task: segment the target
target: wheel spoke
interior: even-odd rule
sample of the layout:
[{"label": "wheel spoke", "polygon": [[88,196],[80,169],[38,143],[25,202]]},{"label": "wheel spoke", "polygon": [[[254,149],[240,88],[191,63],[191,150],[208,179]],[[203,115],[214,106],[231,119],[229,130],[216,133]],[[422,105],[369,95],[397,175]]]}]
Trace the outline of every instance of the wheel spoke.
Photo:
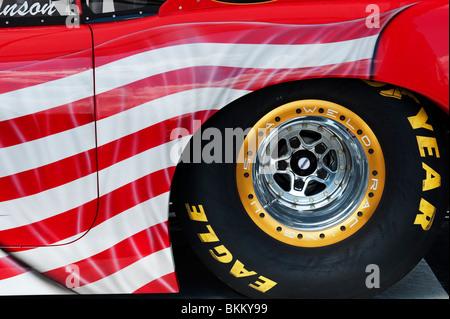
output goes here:
[{"label": "wheel spoke", "polygon": [[[255,169],[262,176],[256,176],[254,185],[256,196],[260,198],[262,207],[276,216],[282,216],[283,224],[314,228],[334,223],[337,217],[346,213],[345,209],[338,209],[348,205],[346,201],[354,196],[358,196],[364,187],[361,183],[367,183],[367,177],[363,178],[364,161],[356,160],[365,156],[364,151],[354,145],[357,140],[350,138],[345,127],[335,121],[319,116],[305,116],[280,124],[277,129],[268,134],[258,147]],[[303,220],[303,216],[316,216],[312,225],[307,225]],[[358,179],[349,179],[350,172],[362,177]],[[346,194],[342,194],[345,189],[351,189]],[[351,180],[356,184],[348,187]],[[355,167],[350,167],[352,163],[357,163]]]}]

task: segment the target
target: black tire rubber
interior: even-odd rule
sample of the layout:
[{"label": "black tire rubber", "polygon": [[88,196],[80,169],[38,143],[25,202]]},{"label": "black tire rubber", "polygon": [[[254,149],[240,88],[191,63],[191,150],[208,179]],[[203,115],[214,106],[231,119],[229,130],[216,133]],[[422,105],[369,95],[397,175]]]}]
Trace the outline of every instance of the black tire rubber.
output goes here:
[{"label": "black tire rubber", "polygon": [[[194,250],[209,269],[227,284],[244,295],[255,298],[365,298],[374,296],[395,284],[417,264],[432,244],[448,206],[448,138],[447,115],[425,99],[400,88],[357,80],[328,79],[297,82],[269,87],[244,97],[224,108],[207,121],[202,129],[217,128],[224,133],[225,128],[251,128],[260,118],[273,109],[288,102],[306,99],[321,99],[343,105],[363,119],[374,132],[382,148],[386,166],[386,181],[381,201],[369,221],[358,231],[348,238],[334,244],[321,247],[297,247],[280,242],[269,236],[255,225],[243,207],[236,186],[236,165],[232,163],[188,163],[180,162],[176,170],[171,196],[175,211]],[[440,175],[440,186],[425,190],[423,181],[437,176],[427,176],[423,163]],[[424,200],[435,208],[434,220],[415,219],[423,216],[419,206]],[[422,108],[427,112],[426,128],[416,123],[415,129],[408,119],[417,115]],[[437,147],[419,147],[417,136],[428,137],[430,141],[437,141]],[[369,285],[373,275],[379,275],[379,285]],[[209,240],[202,240],[200,234],[210,234]]]}]

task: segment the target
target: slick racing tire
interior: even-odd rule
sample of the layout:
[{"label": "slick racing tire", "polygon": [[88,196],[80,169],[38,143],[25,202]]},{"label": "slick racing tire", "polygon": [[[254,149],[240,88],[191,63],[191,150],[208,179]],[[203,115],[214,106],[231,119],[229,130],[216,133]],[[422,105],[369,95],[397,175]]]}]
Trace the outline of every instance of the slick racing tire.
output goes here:
[{"label": "slick racing tire", "polygon": [[195,134],[186,148],[175,173],[171,201],[194,250],[207,267],[224,282],[244,295],[255,298],[367,298],[384,291],[405,276],[420,260],[432,243],[448,206],[448,133],[445,114],[425,99],[404,89],[377,82],[331,79],[296,82],[270,87],[248,95],[224,108],[207,121]]}]

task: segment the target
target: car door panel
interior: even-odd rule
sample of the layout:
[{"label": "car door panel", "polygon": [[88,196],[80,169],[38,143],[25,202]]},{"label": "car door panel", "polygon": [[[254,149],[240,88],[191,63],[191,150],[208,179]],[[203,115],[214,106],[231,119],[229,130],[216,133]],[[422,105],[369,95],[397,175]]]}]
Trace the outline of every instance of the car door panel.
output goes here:
[{"label": "car door panel", "polygon": [[64,25],[0,29],[0,156],[2,163],[0,171],[0,246],[42,246],[72,242],[83,235],[93,223],[97,212],[97,189],[92,54],[90,27],[69,28]]}]

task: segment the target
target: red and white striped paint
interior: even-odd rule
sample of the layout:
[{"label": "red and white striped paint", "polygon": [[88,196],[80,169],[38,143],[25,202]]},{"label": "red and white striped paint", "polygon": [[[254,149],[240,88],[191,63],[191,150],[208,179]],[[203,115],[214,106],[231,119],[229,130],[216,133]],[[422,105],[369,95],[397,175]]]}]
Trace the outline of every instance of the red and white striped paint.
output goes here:
[{"label": "red and white striped paint", "polygon": [[[367,28],[364,19],[319,25],[288,25],[265,23],[188,23],[145,29],[95,46],[95,69],[91,65],[89,49],[30,63],[0,62],[0,159],[0,245],[10,245],[0,250],[0,294],[105,293],[120,293],[177,292],[178,288],[168,232],[168,203],[172,177],[177,163],[170,155],[171,148],[181,142],[170,138],[171,130],[182,127],[194,132],[193,121],[205,121],[218,110],[242,96],[265,86],[301,79],[323,77],[368,77],[380,29]],[[383,26],[398,10],[382,15]],[[180,141],[187,144],[189,136]]]}]

